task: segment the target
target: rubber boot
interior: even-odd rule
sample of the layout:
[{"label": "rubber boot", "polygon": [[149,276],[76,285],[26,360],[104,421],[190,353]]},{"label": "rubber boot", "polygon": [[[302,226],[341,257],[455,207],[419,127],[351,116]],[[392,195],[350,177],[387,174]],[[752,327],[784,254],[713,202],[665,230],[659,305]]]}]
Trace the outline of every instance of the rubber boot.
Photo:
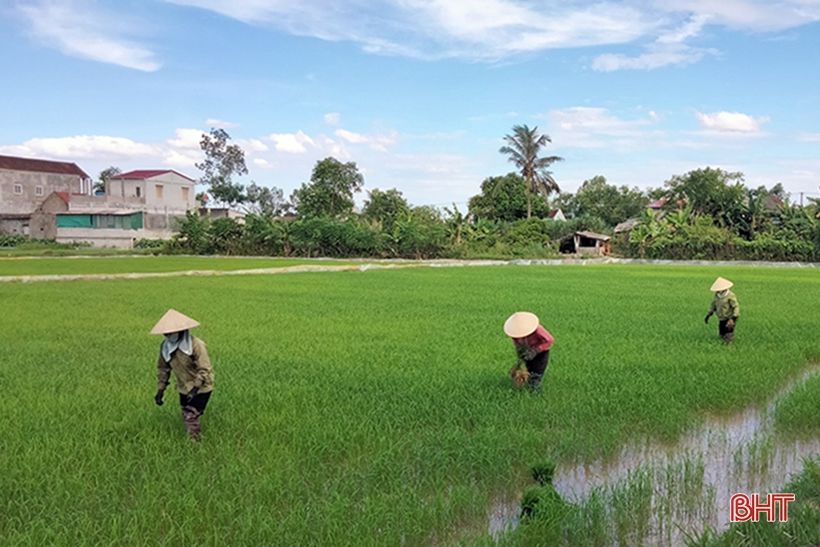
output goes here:
[{"label": "rubber boot", "polygon": [[195,441],[200,440],[201,433],[200,418],[201,414],[199,410],[192,406],[183,406],[182,409],[183,418],[185,423],[186,429],[190,438]]}]

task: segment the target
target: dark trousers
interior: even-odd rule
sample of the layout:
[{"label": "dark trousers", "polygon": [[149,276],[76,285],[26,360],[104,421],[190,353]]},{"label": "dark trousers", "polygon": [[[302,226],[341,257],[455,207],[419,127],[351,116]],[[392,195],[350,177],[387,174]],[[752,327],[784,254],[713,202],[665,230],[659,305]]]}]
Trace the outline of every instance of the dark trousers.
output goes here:
[{"label": "dark trousers", "polygon": [[189,401],[185,394],[179,394],[180,404],[181,407],[190,406],[199,411],[200,415],[204,413],[212,392],[198,394]]},{"label": "dark trousers", "polygon": [[734,334],[734,330],[736,326],[738,318],[733,319],[734,324],[730,328],[728,325],[728,320],[719,320],[719,335],[724,341],[729,342],[733,340]]},{"label": "dark trousers", "polygon": [[199,440],[201,433],[200,419],[206,408],[212,392],[208,392],[195,395],[190,401],[185,394],[180,394],[180,402],[183,419],[188,433],[191,438],[195,440]]},{"label": "dark trousers", "polygon": [[525,365],[530,375],[529,377],[528,384],[531,388],[535,389],[539,388],[544,375],[549,363],[549,350],[537,354],[532,360],[525,361]]}]

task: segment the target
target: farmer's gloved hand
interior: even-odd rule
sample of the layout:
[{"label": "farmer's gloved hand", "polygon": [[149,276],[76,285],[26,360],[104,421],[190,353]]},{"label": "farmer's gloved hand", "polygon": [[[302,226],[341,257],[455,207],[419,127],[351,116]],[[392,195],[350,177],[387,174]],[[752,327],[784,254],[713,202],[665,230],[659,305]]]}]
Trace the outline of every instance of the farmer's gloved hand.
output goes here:
[{"label": "farmer's gloved hand", "polygon": [[155,396],[155,402],[158,406],[162,406],[163,404],[163,400],[164,392],[160,390],[159,392],[158,390]]},{"label": "farmer's gloved hand", "polygon": [[194,386],[186,396],[188,402],[191,402],[193,399],[198,393],[198,388]]},{"label": "farmer's gloved hand", "polygon": [[707,325],[708,324],[710,319],[712,315],[712,313],[709,313],[705,316],[704,321]]},{"label": "farmer's gloved hand", "polygon": [[733,329],[735,325],[735,323],[734,319],[729,319],[726,324],[726,325],[729,329]]}]

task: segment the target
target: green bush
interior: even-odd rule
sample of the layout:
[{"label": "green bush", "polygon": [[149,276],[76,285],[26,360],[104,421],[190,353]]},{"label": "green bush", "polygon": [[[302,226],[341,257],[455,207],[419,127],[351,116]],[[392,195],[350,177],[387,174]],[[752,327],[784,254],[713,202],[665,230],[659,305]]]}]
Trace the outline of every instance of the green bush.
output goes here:
[{"label": "green bush", "polygon": [[0,248],[10,248],[17,247],[22,244],[29,240],[27,237],[21,235],[11,234],[0,234]]},{"label": "green bush", "polygon": [[315,217],[291,222],[288,237],[288,241],[294,255],[309,257],[318,256],[337,257],[382,256],[386,248],[387,236],[380,231],[378,227],[366,222],[356,219],[342,220],[324,217]]},{"label": "green bush", "polygon": [[277,221],[270,215],[246,215],[241,245],[243,254],[276,256],[288,253],[290,249],[286,247],[288,231],[288,227],[285,221]]},{"label": "green bush", "polygon": [[445,225],[440,216],[433,208],[414,208],[411,213],[404,216],[396,221],[391,239],[396,256],[407,258],[430,258],[443,256],[448,248],[446,229]]},{"label": "green bush", "polygon": [[207,231],[207,241],[206,252],[210,254],[218,254],[233,255],[242,254],[243,226],[236,219],[230,218],[219,218],[210,222]]},{"label": "green bush", "polygon": [[11,249],[22,251],[38,251],[42,250],[67,251],[83,248],[91,247],[91,243],[74,241],[69,243],[59,243],[53,240],[37,240],[31,239],[26,236],[14,234],[0,234],[0,248]]},{"label": "green bush", "polygon": [[179,220],[179,233],[166,245],[166,249],[170,252],[182,252],[187,251],[196,254],[207,254],[209,247],[209,225],[210,223],[208,218],[199,216],[196,212],[189,211],[184,219]]},{"label": "green bush", "polygon": [[739,257],[749,260],[790,261],[813,261],[819,259],[817,249],[813,243],[788,234],[777,235],[765,233],[757,235],[752,241],[737,240],[736,245]]},{"label": "green bush", "polygon": [[149,250],[153,251],[160,252],[165,248],[166,244],[166,240],[158,239],[140,239],[134,243],[133,248],[140,250]]},{"label": "green bush", "polygon": [[736,260],[779,261],[815,261],[820,259],[817,248],[812,242],[801,239],[794,235],[786,233],[776,234],[759,234],[751,241],[744,240],[727,229],[702,223],[683,227],[674,232],[663,232],[647,241],[642,248],[640,243],[617,237],[615,248],[618,253],[627,256],[641,256],[654,259],[691,260]]}]

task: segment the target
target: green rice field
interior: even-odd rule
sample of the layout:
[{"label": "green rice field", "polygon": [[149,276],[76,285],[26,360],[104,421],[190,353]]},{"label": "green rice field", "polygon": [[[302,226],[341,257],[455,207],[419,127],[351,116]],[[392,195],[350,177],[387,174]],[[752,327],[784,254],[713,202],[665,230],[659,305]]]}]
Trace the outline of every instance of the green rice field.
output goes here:
[{"label": "green rice field", "polygon": [[57,275],[78,275],[169,272],[197,270],[229,271],[234,270],[275,268],[310,264],[329,265],[344,265],[353,263],[338,260],[312,259],[224,257],[210,256],[140,256],[124,257],[120,256],[90,257],[78,257],[54,258],[49,257],[37,258],[0,258],[0,276]]},{"label": "green rice field", "polygon": [[[562,465],[614,455],[624,444],[641,440],[673,442],[709,414],[727,414],[768,400],[784,382],[820,359],[820,271],[739,267],[589,265],[430,268],[265,275],[0,284],[0,516],[0,545],[364,545],[491,544],[486,515],[497,496],[514,496],[531,483],[529,468],[546,460]],[[158,339],[147,332],[170,306],[203,323],[194,333],[208,343],[217,386],[203,421],[204,435],[200,444],[187,441],[172,387],[162,408],[154,405]],[[221,259],[178,257],[0,261],[0,275],[246,268],[294,264],[270,259]],[[556,339],[541,394],[515,390],[506,374],[516,356],[501,327],[509,313],[533,310]],[[718,274],[732,280],[742,308],[734,344],[726,347],[718,338],[716,320],[704,326],[712,282]],[[812,380],[778,406],[777,421],[791,435],[818,437],[818,383]],[[546,537],[523,525],[499,539],[502,543],[533,544]],[[570,544],[609,544],[606,536],[584,535]]]}]

